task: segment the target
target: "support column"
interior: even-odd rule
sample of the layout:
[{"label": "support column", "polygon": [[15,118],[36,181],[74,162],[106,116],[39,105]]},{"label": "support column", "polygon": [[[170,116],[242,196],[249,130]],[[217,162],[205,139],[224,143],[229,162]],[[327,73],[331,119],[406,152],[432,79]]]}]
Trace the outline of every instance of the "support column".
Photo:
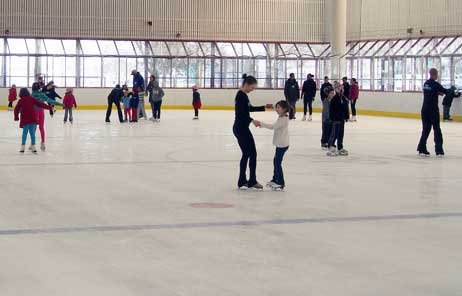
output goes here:
[{"label": "support column", "polygon": [[331,60],[330,58],[331,66],[331,78],[335,80],[339,80],[346,75],[346,60],[345,56],[346,52],[346,30],[347,0],[329,0],[330,6],[328,11],[330,26],[330,28]]}]

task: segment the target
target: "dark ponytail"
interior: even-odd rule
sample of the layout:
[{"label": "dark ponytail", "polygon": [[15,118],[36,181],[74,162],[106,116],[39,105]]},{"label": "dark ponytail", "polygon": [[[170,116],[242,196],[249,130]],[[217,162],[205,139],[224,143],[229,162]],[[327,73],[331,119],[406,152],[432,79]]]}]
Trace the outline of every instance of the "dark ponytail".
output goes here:
[{"label": "dark ponytail", "polygon": [[248,76],[247,74],[243,74],[242,78],[243,80],[242,85],[253,85],[257,84],[257,82],[256,78],[252,76]]}]

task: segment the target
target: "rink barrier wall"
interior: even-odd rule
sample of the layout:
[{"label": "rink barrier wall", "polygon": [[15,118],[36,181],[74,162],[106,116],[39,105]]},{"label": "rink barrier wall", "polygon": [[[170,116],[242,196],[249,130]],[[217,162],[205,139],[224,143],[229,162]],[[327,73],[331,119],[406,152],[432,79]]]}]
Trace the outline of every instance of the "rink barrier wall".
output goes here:
[{"label": "rink barrier wall", "polygon": [[[420,113],[423,97],[422,93],[414,92],[407,92],[403,93],[393,92],[384,92],[362,91],[357,104],[358,115],[378,116],[420,119]],[[234,98],[236,93],[236,89],[200,89],[203,106],[202,110],[234,110]],[[76,88],[74,91],[79,110],[103,110],[107,108],[107,96],[110,91],[108,88]],[[192,91],[189,89],[167,89],[166,87],[163,109],[168,109],[185,110],[192,109]],[[253,105],[264,105],[270,103],[275,103],[283,98],[283,90],[259,89],[250,95],[250,99]],[[457,121],[462,121],[461,115],[462,107],[461,99],[455,99],[451,111],[452,117]],[[7,104],[8,88],[0,88],[0,110],[5,110]],[[318,94],[313,105],[315,112],[320,112],[322,105]],[[297,111],[303,112],[302,103],[300,100],[297,105]],[[56,91],[63,96],[64,89],[60,88]],[[146,108],[150,109],[150,105],[146,105]]]}]

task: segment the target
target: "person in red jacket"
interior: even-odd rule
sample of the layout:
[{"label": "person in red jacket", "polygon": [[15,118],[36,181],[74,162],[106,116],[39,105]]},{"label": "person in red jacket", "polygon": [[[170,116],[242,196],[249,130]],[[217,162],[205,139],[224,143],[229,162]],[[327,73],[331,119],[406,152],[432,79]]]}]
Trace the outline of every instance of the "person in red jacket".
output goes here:
[{"label": "person in red jacket", "polygon": [[9,111],[13,111],[13,102],[16,101],[17,97],[17,93],[16,86],[14,83],[10,89],[9,88],[9,92],[8,101],[9,101],[8,108]]},{"label": "person in red jacket", "polygon": [[72,112],[73,108],[77,108],[77,106],[75,98],[73,94],[73,89],[71,88],[67,88],[66,91],[66,93],[63,100],[63,108],[65,109],[64,122],[65,124],[67,121],[69,116],[69,120],[72,125],[73,121],[73,114]]},{"label": "person in red jacket", "polygon": [[352,77],[351,82],[351,86],[348,100],[349,99],[351,103],[352,116],[351,120],[352,122],[356,122],[357,121],[356,116],[356,103],[359,97],[359,86],[356,79]]},{"label": "person in red jacket", "polygon": [[35,136],[35,132],[38,122],[36,114],[35,107],[51,110],[51,106],[45,104],[31,96],[27,88],[22,88],[19,93],[20,99],[17,104],[14,110],[14,121],[20,121],[20,126],[23,130],[22,137],[22,142],[20,152],[23,153],[25,152],[25,146],[28,134],[30,134],[31,140],[31,145],[30,149],[33,153],[37,153]]}]

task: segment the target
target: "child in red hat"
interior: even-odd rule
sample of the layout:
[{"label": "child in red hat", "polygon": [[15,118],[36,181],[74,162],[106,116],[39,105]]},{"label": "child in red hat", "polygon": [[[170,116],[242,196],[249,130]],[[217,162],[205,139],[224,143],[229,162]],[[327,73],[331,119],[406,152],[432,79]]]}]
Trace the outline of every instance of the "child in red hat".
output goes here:
[{"label": "child in red hat", "polygon": [[200,93],[198,92],[198,88],[197,86],[193,86],[192,88],[193,94],[193,99],[192,104],[194,109],[195,115],[193,119],[194,120],[198,120],[199,118],[199,110],[202,106],[201,102]]},{"label": "child in red hat", "polygon": [[73,112],[72,114],[73,108],[77,108],[77,106],[75,98],[73,94],[73,89],[71,88],[67,88],[66,91],[66,93],[63,100],[63,108],[65,109],[64,122],[65,124],[67,121],[69,116],[69,120],[72,125],[73,122]]}]

